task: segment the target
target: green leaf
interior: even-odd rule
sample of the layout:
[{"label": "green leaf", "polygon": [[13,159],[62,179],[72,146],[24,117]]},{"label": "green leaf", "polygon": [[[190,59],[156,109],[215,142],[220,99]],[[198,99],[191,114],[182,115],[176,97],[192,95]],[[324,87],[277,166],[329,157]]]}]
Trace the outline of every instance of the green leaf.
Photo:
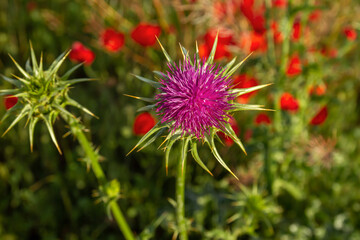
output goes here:
[{"label": "green leaf", "polygon": [[39,72],[38,71],[39,69],[36,58],[33,48],[31,41],[30,42],[30,47],[31,57],[33,69],[34,74],[37,75],[38,75]]},{"label": "green leaf", "polygon": [[25,78],[30,79],[30,75],[15,61],[13,57],[9,54],[9,55],[11,59],[14,63],[15,65],[18,69],[25,77]]},{"label": "green leaf", "polygon": [[29,128],[29,133],[30,145],[30,149],[32,153],[33,150],[33,139],[35,127],[37,123],[39,120],[39,118],[32,118],[30,119]]},{"label": "green leaf", "polygon": [[64,74],[61,78],[61,79],[65,81],[66,80],[68,79],[71,74],[81,66],[83,65],[83,63],[79,63],[81,64],[78,64],[73,67]]},{"label": "green leaf", "polygon": [[143,136],[135,146],[127,155],[127,156],[138,147],[143,143],[150,137],[155,133],[161,129],[167,127],[164,125],[159,125],[159,123],[156,124],[156,125]]},{"label": "green leaf", "polygon": [[156,37],[157,40],[159,44],[164,55],[169,63],[173,62],[171,58],[165,49],[162,45],[158,38]]},{"label": "green leaf", "polygon": [[30,59],[27,59],[26,63],[25,64],[25,69],[28,73],[32,74],[33,71],[30,65]]},{"label": "green leaf", "polygon": [[218,33],[217,31],[216,37],[213,44],[212,49],[206,62],[205,65],[212,64],[214,60],[215,55],[218,41]]},{"label": "green leaf", "polygon": [[89,110],[77,102],[72,99],[68,97],[65,99],[67,99],[66,104],[73,106],[80,109],[86,113],[98,119],[98,117]]},{"label": "green leaf", "polygon": [[141,148],[137,150],[137,152],[141,151],[143,149],[148,146],[156,140],[159,136],[163,134],[165,130],[167,130],[169,129],[165,127],[165,128],[160,129],[157,133],[144,144]]},{"label": "green leaf", "polygon": [[156,82],[147,78],[133,74],[131,75],[135,76],[138,79],[142,81],[151,85],[156,88],[160,88],[161,86],[162,85],[158,82]]},{"label": "green leaf", "polygon": [[188,50],[179,43],[179,44],[181,51],[181,52],[185,61],[187,59],[189,60],[191,65],[193,65],[193,64],[189,56],[189,54]]},{"label": "green leaf", "polygon": [[20,81],[16,79],[9,78],[2,74],[0,74],[5,81],[9,82],[9,83],[14,85],[19,88],[21,88],[22,85]]},{"label": "green leaf", "polygon": [[185,166],[185,165],[187,154],[189,141],[191,140],[191,137],[187,137],[184,141],[182,145],[181,154],[182,170],[182,174]]},{"label": "green leaf", "polygon": [[223,160],[219,154],[216,148],[214,141],[214,136],[215,132],[212,130],[211,131],[211,136],[207,135],[206,133],[205,138],[205,139],[209,146],[211,150],[211,151],[218,162],[229,172],[238,180],[239,180],[235,174],[234,174]]},{"label": "green leaf", "polygon": [[168,142],[165,148],[165,163],[166,171],[166,175],[168,175],[168,165],[170,152],[174,143],[181,137],[179,136],[171,135],[169,133],[168,137],[170,135],[171,137],[168,141]]},{"label": "green leaf", "polygon": [[196,52],[195,54],[196,58],[196,62],[198,66],[200,62],[200,58],[198,44],[196,40],[195,44],[196,42]]},{"label": "green leaf", "polygon": [[237,136],[233,129],[232,128],[230,124],[226,124],[225,127],[225,134],[227,134],[241,149],[245,154],[246,155],[247,155],[246,151],[244,147],[244,146],[241,141]]},{"label": "green leaf", "polygon": [[235,62],[237,58],[235,56],[232,60],[223,67],[223,71],[218,74],[222,74],[223,77],[226,76],[227,72],[228,72]]},{"label": "green leaf", "polygon": [[232,104],[233,110],[232,108],[229,112],[241,111],[256,110],[270,111],[274,111],[275,110],[269,109],[267,109],[263,108],[263,105],[258,105],[246,104],[234,103]]},{"label": "green leaf", "polygon": [[6,112],[2,118],[0,122],[1,123],[3,123],[10,115],[19,110],[23,108],[24,106],[20,104],[16,104],[16,105],[6,111]]},{"label": "green leaf", "polygon": [[28,105],[26,105],[19,114],[14,120],[3,134],[2,136],[6,135],[6,133],[14,127],[21,119],[25,117],[30,109],[30,106]]},{"label": "green leaf", "polygon": [[153,98],[148,98],[135,96],[129,95],[128,94],[124,94],[124,96],[125,96],[133,98],[147,102],[155,102],[155,99]]},{"label": "green leaf", "polygon": [[[238,97],[247,93],[255,91],[266,87],[270,85],[272,85],[272,83],[268,84],[260,85],[248,88],[236,88],[230,89],[230,91],[228,92],[235,94],[237,98]],[[236,87],[235,85],[234,87]]]},{"label": "green leaf", "polygon": [[65,85],[69,86],[74,84],[83,82],[96,81],[96,79],[86,78],[81,78],[77,79],[73,79],[60,82],[62,83],[60,84]]},{"label": "green leaf", "polygon": [[50,117],[48,118],[47,118],[43,115],[41,115],[41,117],[45,123],[48,130],[51,138],[53,142],[60,154],[62,154],[62,153],[59,146],[57,141],[56,138],[55,134],[53,130],[53,128],[51,124],[52,119],[51,121]]},{"label": "green leaf", "polygon": [[227,78],[229,78],[246,60],[250,57],[252,53],[251,52],[248,56],[239,63],[236,65],[230,70],[229,71],[226,75],[227,75]]},{"label": "green leaf", "polygon": [[[47,79],[45,80],[49,81],[54,74],[56,74],[59,69],[63,63],[70,52],[69,50],[65,55],[61,54],[58,58],[58,59],[56,59],[50,67],[49,70],[49,74]],[[62,56],[60,60],[59,59],[58,61],[59,57]]]},{"label": "green leaf", "polygon": [[151,104],[153,105],[148,105],[140,108],[136,111],[138,112],[147,111],[149,111],[155,108],[156,106],[156,104]]},{"label": "green leaf", "polygon": [[193,157],[196,162],[206,171],[212,176],[214,175],[211,172],[202,161],[199,156],[198,153],[197,148],[197,144],[196,140],[192,142],[191,151]]},{"label": "green leaf", "polygon": [[3,89],[5,90],[0,90],[0,96],[13,95],[17,94],[19,91],[18,89]]},{"label": "green leaf", "polygon": [[155,73],[158,77],[163,78],[165,77],[166,79],[166,74],[162,72],[158,71],[153,71],[153,73]]}]

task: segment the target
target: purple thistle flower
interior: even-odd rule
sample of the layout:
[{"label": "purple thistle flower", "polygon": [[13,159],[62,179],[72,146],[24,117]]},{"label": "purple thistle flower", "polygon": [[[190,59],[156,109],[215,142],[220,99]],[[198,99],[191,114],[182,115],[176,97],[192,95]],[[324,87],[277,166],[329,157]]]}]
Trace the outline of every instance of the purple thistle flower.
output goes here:
[{"label": "purple thistle flower", "polygon": [[161,123],[171,123],[170,131],[180,130],[183,136],[186,133],[200,138],[204,138],[206,134],[210,135],[210,129],[213,127],[224,130],[224,125],[230,116],[227,111],[231,109],[232,104],[228,102],[236,98],[229,91],[231,84],[231,80],[221,74],[221,68],[217,67],[213,64],[209,65],[202,63],[192,65],[190,60],[186,59],[183,63],[175,64],[168,64],[169,70],[160,81],[161,87],[159,88],[161,92],[154,98],[158,101],[156,105],[156,111],[161,117]]}]

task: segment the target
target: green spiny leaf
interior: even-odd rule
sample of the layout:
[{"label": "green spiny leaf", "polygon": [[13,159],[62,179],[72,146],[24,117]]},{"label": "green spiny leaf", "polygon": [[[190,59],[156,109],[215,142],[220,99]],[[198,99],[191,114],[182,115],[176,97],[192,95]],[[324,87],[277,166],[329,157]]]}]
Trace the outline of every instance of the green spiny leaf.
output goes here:
[{"label": "green spiny leaf", "polygon": [[162,45],[158,38],[156,37],[157,40],[159,44],[164,55],[169,63],[173,62],[171,58],[165,49]]},{"label": "green spiny leaf", "polygon": [[30,64],[30,59],[27,59],[26,63],[25,64],[25,69],[28,73],[32,74],[33,72],[33,71]]},{"label": "green spiny leaf", "polygon": [[212,176],[214,175],[211,172],[202,161],[199,156],[198,153],[197,148],[197,144],[196,140],[192,142],[191,151],[193,157],[196,162],[206,171]]},{"label": "green spiny leaf", "polygon": [[30,145],[30,149],[32,153],[33,150],[33,139],[35,127],[37,123],[39,120],[39,118],[31,118],[30,120],[29,127],[29,131]]},{"label": "green spiny leaf", "polygon": [[232,128],[230,124],[226,124],[225,127],[225,134],[226,134],[231,137],[232,140],[240,147],[243,152],[247,155],[247,153],[244,146],[241,141],[237,136],[233,129]]},{"label": "green spiny leaf", "polygon": [[51,125],[52,120],[50,116],[48,116],[48,118],[43,115],[41,115],[41,117],[45,123],[48,130],[51,138],[56,147],[60,154],[62,154],[62,153],[59,146],[57,141],[56,138],[55,134],[53,130],[52,123]]},{"label": "green spiny leaf", "polygon": [[15,112],[23,108],[23,105],[19,104],[16,104],[16,105],[6,111],[6,112],[2,118],[0,122],[0,123],[4,122],[7,118]]},{"label": "green spiny leaf", "polygon": [[263,108],[263,105],[258,105],[246,104],[234,103],[233,105],[232,103],[233,110],[232,108],[229,112],[241,111],[254,110],[273,111],[275,111],[271,109],[267,109]]},{"label": "green spiny leaf", "polygon": [[139,149],[136,151],[138,152],[140,151],[155,141],[159,136],[163,134],[166,129],[167,131],[167,128],[163,128],[161,129],[150,139]]},{"label": "green spiny leaf", "polygon": [[[166,171],[166,175],[168,175],[168,165],[170,152],[174,143],[177,141],[180,136],[173,135],[172,134],[170,139],[169,139],[167,144],[165,148],[165,161]],[[169,133],[168,137],[170,135]]]},{"label": "green spiny leaf", "polygon": [[79,63],[81,64],[78,64],[73,67],[64,74],[61,78],[63,81],[67,80],[71,74],[81,66],[83,65],[83,63]]},{"label": "green spiny leaf", "polygon": [[251,52],[248,56],[239,63],[236,65],[230,70],[229,71],[226,75],[227,75],[227,78],[229,78],[246,60],[250,57],[252,53]]},{"label": "green spiny leaf", "polygon": [[51,65],[55,64],[52,68],[52,65],[49,70],[49,73],[47,81],[49,81],[54,74],[56,74],[59,69],[63,63],[70,52],[69,50],[60,60],[53,61],[55,62]]},{"label": "green spiny leaf", "polygon": [[[266,87],[270,85],[272,85],[272,83],[268,84],[265,84],[252,87],[248,88],[234,88],[229,91],[231,93],[235,94],[236,97],[238,97],[247,93],[255,91]],[[234,87],[236,87],[235,85]]]},{"label": "green spiny leaf", "polygon": [[80,78],[78,79],[74,79],[63,81],[60,82],[62,83],[60,84],[69,86],[77,83],[85,82],[94,81],[97,79],[85,78]]},{"label": "green spiny leaf", "polygon": [[156,106],[156,104],[151,104],[153,105],[148,105],[140,108],[136,111],[138,112],[147,111],[149,111],[155,108]]},{"label": "green spiny leaf", "polygon": [[144,77],[133,74],[132,75],[134,76],[138,79],[142,81],[151,85],[156,88],[160,88],[161,86],[161,84],[159,83]]},{"label": "green spiny leaf", "polygon": [[223,67],[223,71],[218,74],[222,74],[223,77],[227,75],[227,73],[233,65],[235,62],[237,58],[235,56],[232,60]]},{"label": "green spiny leaf", "polygon": [[2,136],[3,136],[17,124],[21,119],[25,117],[30,109],[30,106],[28,105],[26,105],[22,110],[20,113],[14,120],[3,134]]},{"label": "green spiny leaf", "polygon": [[66,100],[67,100],[66,104],[73,106],[80,109],[86,113],[98,119],[99,118],[95,115],[89,110],[80,104],[69,97],[67,97]]},{"label": "green spiny leaf", "polygon": [[21,88],[22,85],[20,81],[16,79],[9,78],[2,74],[0,74],[4,80],[14,85],[19,88]]},{"label": "green spiny leaf", "polygon": [[0,90],[0,96],[13,95],[17,94],[19,91],[18,89],[3,89],[5,90]]},{"label": "green spiny leaf", "polygon": [[182,159],[181,158],[182,166],[182,174],[185,166],[185,164],[187,155],[189,140],[190,142],[191,138],[190,136],[188,137],[184,140],[182,141],[184,141],[182,145],[181,153]]},{"label": "green spiny leaf", "polygon": [[155,102],[155,99],[153,98],[149,98],[134,96],[126,94],[124,94],[125,96],[133,98],[147,102]]},{"label": "green spiny leaf", "polygon": [[193,65],[193,64],[189,56],[189,54],[188,50],[179,43],[179,44],[181,51],[181,52],[185,61],[187,59],[189,60],[191,65]]},{"label": "green spiny leaf", "polygon": [[30,77],[30,75],[17,63],[13,57],[9,54],[9,55],[11,59],[14,63],[15,65],[18,69],[25,77],[25,78],[29,79]]},{"label": "green spiny leaf", "polygon": [[153,73],[155,73],[158,77],[162,78],[166,77],[166,74],[159,71],[153,71]]},{"label": "green spiny leaf", "polygon": [[34,74],[37,75],[38,75],[39,72],[38,71],[39,69],[36,58],[33,48],[31,41],[30,42],[30,47],[31,57],[33,69]]},{"label": "green spiny leaf", "polygon": [[218,32],[217,34],[214,41],[212,48],[212,49],[206,62],[205,65],[212,64],[214,60],[215,55],[218,41]]}]

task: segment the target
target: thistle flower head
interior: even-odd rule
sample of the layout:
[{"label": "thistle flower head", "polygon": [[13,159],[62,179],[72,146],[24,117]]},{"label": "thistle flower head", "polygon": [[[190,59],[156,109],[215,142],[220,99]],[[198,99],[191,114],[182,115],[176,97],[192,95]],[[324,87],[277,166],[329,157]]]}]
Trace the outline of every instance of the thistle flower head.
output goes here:
[{"label": "thistle flower head", "polygon": [[161,117],[161,123],[173,123],[170,128],[172,133],[178,130],[189,135],[203,139],[206,134],[210,134],[210,130],[213,126],[219,129],[223,129],[230,115],[226,112],[231,109],[231,105],[230,101],[234,99],[234,94],[229,92],[231,81],[224,76],[220,75],[221,68],[211,65],[206,65],[200,62],[198,65],[194,65],[187,59],[182,63],[175,65],[168,64],[169,70],[164,77],[160,79],[160,92],[155,98],[158,102],[156,104],[156,111]]},{"label": "thistle flower head", "polygon": [[9,109],[3,117],[1,121],[2,122],[11,115],[16,115],[15,118],[3,135],[3,136],[14,126],[21,120],[26,117],[29,128],[30,146],[32,151],[33,145],[33,136],[35,127],[39,120],[42,120],[46,125],[52,140],[60,153],[62,153],[58,145],[52,126],[58,116],[76,118],[64,108],[69,105],[76,107],[93,116],[91,112],[69,97],[68,93],[71,85],[81,82],[92,80],[90,79],[68,79],[72,72],[73,72],[83,64],[77,65],[69,70],[61,77],[57,74],[60,67],[69,53],[63,53],[55,60],[47,70],[43,70],[43,66],[42,55],[38,64],[35,54],[30,44],[31,54],[31,62],[28,60],[24,69],[10,56],[16,66],[23,76],[19,77],[14,75],[15,79],[9,78],[2,75],[3,79],[17,87],[16,89],[12,89],[0,90],[0,96],[7,95],[13,95],[20,100],[13,108]]},{"label": "thistle flower head", "polygon": [[165,153],[166,169],[167,169],[170,152],[173,145],[176,141],[180,140],[184,141],[182,152],[186,152],[190,144],[192,155],[197,163],[203,168],[211,174],[211,173],[199,157],[197,150],[197,144],[199,139],[208,144],[214,156],[223,167],[236,177],[221,158],[216,148],[214,140],[218,131],[220,131],[227,135],[246,153],[242,143],[233,130],[229,121],[232,113],[236,111],[251,110],[264,110],[261,105],[240,104],[233,101],[236,98],[247,93],[260,89],[269,85],[259,85],[254,87],[239,89],[232,88],[230,76],[240,67],[245,60],[235,65],[236,57],[224,67],[216,66],[213,62],[217,44],[217,36],[207,61],[199,59],[199,51],[197,45],[195,57],[192,61],[187,50],[182,46],[180,46],[184,59],[176,65],[160,43],[161,48],[168,62],[168,66],[169,70],[165,73],[154,71],[159,81],[154,81],[150,79],[135,75],[136,78],[157,88],[159,93],[153,98],[134,97],[148,102],[155,102],[138,110],[142,111],[155,110],[160,118],[160,120],[148,133],[143,136],[131,152],[136,148],[142,145],[139,151],[150,144],[158,137],[167,132],[167,135],[163,144],[165,144]]}]

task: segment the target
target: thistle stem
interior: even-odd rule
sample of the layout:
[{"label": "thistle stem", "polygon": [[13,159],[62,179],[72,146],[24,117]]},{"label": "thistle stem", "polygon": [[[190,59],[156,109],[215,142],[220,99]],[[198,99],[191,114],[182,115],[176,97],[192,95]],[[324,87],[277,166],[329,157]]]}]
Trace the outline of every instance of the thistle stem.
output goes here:
[{"label": "thistle stem", "polygon": [[[103,170],[99,162],[99,156],[90,143],[84,133],[82,129],[82,125],[76,119],[62,114],[62,118],[69,124],[72,133],[77,139],[84,151],[86,155],[90,160],[92,169],[100,185],[104,187],[107,182],[107,180]],[[136,240],[132,233],[120,208],[116,201],[110,201],[110,207],[111,211],[117,223],[119,228],[122,232],[126,240]]]},{"label": "thistle stem", "polygon": [[177,204],[176,206],[177,222],[180,234],[180,239],[182,240],[186,240],[188,239],[186,223],[185,212],[185,202],[184,204],[185,196],[185,186],[186,166],[187,148],[187,144],[188,142],[182,139],[181,144],[181,154],[180,158],[178,162],[177,170],[176,187],[176,194]]}]

